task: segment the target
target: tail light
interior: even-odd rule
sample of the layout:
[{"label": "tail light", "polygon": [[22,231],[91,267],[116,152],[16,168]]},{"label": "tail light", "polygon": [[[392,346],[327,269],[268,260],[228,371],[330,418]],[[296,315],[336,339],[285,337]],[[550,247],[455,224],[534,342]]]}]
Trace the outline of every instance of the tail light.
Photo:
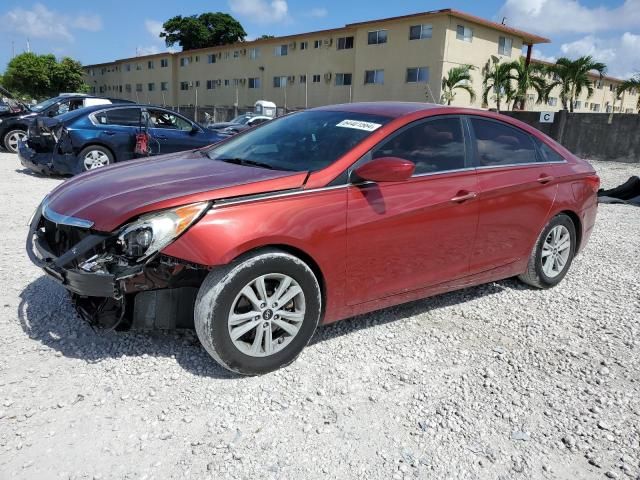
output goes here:
[{"label": "tail light", "polygon": [[600,179],[598,175],[596,174],[591,174],[585,178],[587,185],[589,185],[595,194],[596,193],[597,193],[600,187]]}]

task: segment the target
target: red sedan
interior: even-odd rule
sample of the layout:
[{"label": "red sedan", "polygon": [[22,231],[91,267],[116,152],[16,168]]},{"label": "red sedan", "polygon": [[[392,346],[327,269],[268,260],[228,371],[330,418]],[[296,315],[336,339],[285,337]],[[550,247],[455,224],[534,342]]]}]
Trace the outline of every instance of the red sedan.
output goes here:
[{"label": "red sedan", "polygon": [[310,340],[317,326],[415,299],[515,276],[537,288],[556,286],[566,274],[575,255],[586,245],[595,221],[599,180],[592,167],[540,132],[515,120],[489,112],[415,103],[382,103],[328,106],[285,116],[208,148],[114,166],[81,175],[60,185],[43,200],[31,223],[26,249],[31,259],[69,290],[80,315],[94,325],[117,329],[194,328],[210,355],[225,368],[244,374],[266,373],[292,362]]}]

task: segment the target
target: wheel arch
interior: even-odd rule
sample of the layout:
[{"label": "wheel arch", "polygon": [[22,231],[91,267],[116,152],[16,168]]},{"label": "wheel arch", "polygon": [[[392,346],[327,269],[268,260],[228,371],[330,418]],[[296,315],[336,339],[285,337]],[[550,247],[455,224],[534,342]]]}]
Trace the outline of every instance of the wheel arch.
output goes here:
[{"label": "wheel arch", "polygon": [[102,142],[92,140],[84,144],[78,149],[77,156],[79,156],[82,151],[89,147],[96,146],[102,147],[106,149],[110,152],[113,157],[114,161],[114,163],[118,162],[118,159],[112,147]]},{"label": "wheel arch", "polygon": [[557,212],[556,216],[562,214],[566,215],[571,219],[574,224],[576,235],[576,245],[575,250],[577,253],[580,249],[582,240],[583,233],[582,228],[582,222],[578,214],[571,210],[564,210]]}]

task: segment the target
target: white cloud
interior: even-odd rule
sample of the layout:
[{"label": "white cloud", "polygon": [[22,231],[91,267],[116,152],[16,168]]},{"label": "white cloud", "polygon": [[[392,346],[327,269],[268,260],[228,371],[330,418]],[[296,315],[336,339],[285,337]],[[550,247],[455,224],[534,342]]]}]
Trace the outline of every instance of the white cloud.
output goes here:
[{"label": "white cloud", "polygon": [[557,59],[557,57],[552,55],[548,56],[539,52],[538,52],[534,49],[532,53],[532,58],[536,59],[551,63],[555,63]]},{"label": "white cloud", "polygon": [[158,37],[163,30],[163,22],[147,19],[145,22],[145,27],[148,33],[157,40],[161,37]]},{"label": "white cloud", "polygon": [[62,40],[70,42],[74,40],[72,30],[98,31],[102,29],[102,22],[100,16],[94,14],[86,15],[69,15],[50,10],[44,5],[36,3],[31,10],[19,7],[12,9],[0,17],[0,31],[6,31],[21,34],[29,38],[38,38],[52,40]]},{"label": "white cloud", "polygon": [[308,14],[308,16],[316,18],[322,18],[327,16],[329,11],[325,8],[319,7],[321,8],[313,8]]},{"label": "white cloud", "polygon": [[615,7],[598,6],[591,8],[583,5],[577,0],[507,0],[498,13],[500,17],[506,17],[507,25],[513,26],[543,34],[581,33],[586,34],[608,30],[634,28],[640,25],[640,0],[625,0],[622,5]]},{"label": "white cloud", "polygon": [[137,56],[142,56],[156,54],[161,52],[160,48],[154,45],[150,45],[152,46],[140,46],[136,47],[136,52]]},{"label": "white cloud", "polygon": [[286,0],[229,0],[229,5],[232,12],[242,16],[251,17],[251,21],[258,23],[275,23],[289,20],[288,5]]},{"label": "white cloud", "polygon": [[571,42],[562,44],[560,48],[563,54],[570,58],[586,55],[591,55],[596,60],[607,64],[608,69],[607,74],[619,77],[626,78],[640,71],[640,35],[626,32],[621,35],[607,38],[601,38],[593,35],[589,35]]}]

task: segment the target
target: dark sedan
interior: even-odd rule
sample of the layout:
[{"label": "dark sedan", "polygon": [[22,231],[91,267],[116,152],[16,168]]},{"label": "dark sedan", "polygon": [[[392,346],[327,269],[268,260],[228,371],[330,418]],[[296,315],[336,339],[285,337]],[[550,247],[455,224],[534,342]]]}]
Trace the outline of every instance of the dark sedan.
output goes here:
[{"label": "dark sedan", "polygon": [[[163,154],[195,149],[218,142],[226,135],[209,130],[172,111],[159,107],[144,105],[117,105],[109,106],[101,105],[67,113],[52,119],[46,118],[37,122],[30,127],[26,141],[20,144],[19,155],[21,162],[25,167],[40,173],[74,174],[142,156]],[[137,142],[142,134],[145,142],[142,152]]]}]

